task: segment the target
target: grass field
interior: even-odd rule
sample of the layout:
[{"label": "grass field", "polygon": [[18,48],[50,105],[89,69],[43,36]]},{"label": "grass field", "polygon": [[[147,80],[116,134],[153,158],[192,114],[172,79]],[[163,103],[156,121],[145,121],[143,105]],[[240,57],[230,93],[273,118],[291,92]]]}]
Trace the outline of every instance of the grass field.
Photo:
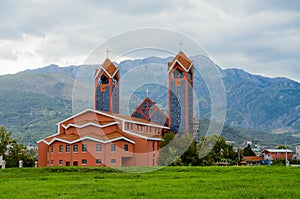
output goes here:
[{"label": "grass field", "polygon": [[108,168],[69,167],[65,168],[54,167],[38,169],[30,168],[0,170],[0,198],[107,198],[300,198],[300,168],[290,167],[263,166],[259,167],[166,167],[155,172],[141,173],[134,173],[122,172]]}]

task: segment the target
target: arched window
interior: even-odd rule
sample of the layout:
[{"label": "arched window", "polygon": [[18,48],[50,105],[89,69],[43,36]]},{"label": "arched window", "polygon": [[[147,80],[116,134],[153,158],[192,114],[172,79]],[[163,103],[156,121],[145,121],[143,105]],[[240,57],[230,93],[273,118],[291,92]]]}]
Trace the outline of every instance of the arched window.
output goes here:
[{"label": "arched window", "polygon": [[108,79],[105,75],[102,75],[99,79],[98,83],[103,84],[108,84],[109,80]]},{"label": "arched window", "polygon": [[178,68],[177,69],[173,71],[172,76],[173,79],[183,78],[184,76],[184,72]]}]

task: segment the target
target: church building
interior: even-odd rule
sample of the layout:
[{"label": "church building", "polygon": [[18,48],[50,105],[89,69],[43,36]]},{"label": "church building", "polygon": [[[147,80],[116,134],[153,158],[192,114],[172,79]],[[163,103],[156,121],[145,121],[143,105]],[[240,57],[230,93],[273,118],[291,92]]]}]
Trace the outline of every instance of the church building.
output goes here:
[{"label": "church building", "polygon": [[147,96],[145,99],[130,116],[119,114],[119,110],[120,72],[118,67],[107,58],[95,72],[94,97],[94,109],[87,109],[62,121],[57,124],[57,133],[38,141],[38,167],[51,166],[100,166],[104,165],[112,167],[133,166],[156,166],[163,134],[171,131],[185,135],[192,131],[193,119],[193,63],[181,50],[168,65],[167,70],[169,78],[168,104],[168,114],[166,114]]}]

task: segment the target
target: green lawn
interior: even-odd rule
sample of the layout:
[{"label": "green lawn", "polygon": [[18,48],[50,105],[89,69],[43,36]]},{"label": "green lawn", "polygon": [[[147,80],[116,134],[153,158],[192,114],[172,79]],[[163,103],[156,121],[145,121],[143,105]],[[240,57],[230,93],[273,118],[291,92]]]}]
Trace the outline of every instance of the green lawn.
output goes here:
[{"label": "green lawn", "polygon": [[155,172],[141,173],[130,173],[117,171],[109,168],[101,168],[73,167],[63,168],[55,167],[38,169],[30,168],[0,170],[0,198],[107,198],[300,198],[300,168],[290,167],[262,166],[260,167],[166,167]]}]

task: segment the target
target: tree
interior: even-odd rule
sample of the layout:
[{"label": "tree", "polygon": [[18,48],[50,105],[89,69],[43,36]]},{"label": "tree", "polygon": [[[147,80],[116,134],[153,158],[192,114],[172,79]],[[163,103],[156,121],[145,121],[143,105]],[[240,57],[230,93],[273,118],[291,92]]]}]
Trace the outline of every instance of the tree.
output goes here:
[{"label": "tree", "polygon": [[244,148],[243,155],[246,156],[256,156],[256,155],[251,148],[250,144],[248,144],[247,147]]},{"label": "tree", "polygon": [[12,139],[11,136],[12,133],[7,131],[4,126],[0,126],[0,156],[3,156],[7,167],[18,167],[18,164],[19,160],[23,160],[23,166],[25,167],[34,166],[35,159],[34,157],[34,153],[31,153],[26,147],[21,144],[18,144],[16,139]]},{"label": "tree", "polygon": [[195,141],[194,140],[185,152],[181,157],[181,162],[186,166],[195,166],[199,165],[200,161],[199,154],[197,149],[197,145]]},{"label": "tree", "polygon": [[[193,140],[190,136],[184,137],[180,137],[179,135],[172,133],[174,132],[170,132],[163,135],[163,142],[161,143],[161,147],[160,154],[158,160],[158,164],[162,166],[170,165],[174,166],[187,165],[194,164],[197,157],[191,157],[196,154],[193,152],[193,147],[191,147],[192,142],[193,144]],[[195,146],[195,152],[197,151]],[[193,160],[193,163],[189,162]]]},{"label": "tree", "polygon": [[8,153],[7,151],[8,155],[6,157],[6,163],[7,167],[18,167],[19,165],[19,160],[22,160],[23,162],[23,166],[26,167],[33,167],[35,163],[36,160],[33,155],[27,148],[27,147],[17,143],[13,143],[9,148]]},{"label": "tree", "polygon": [[227,162],[231,164],[236,164],[238,161],[238,153],[233,150],[233,145],[231,145],[227,144],[224,138],[225,137],[218,137],[217,135],[214,135],[210,136],[202,137],[201,142],[199,146],[200,160],[200,164],[203,165],[213,165],[217,162],[223,161]]},{"label": "tree", "polygon": [[279,145],[275,148],[280,149],[288,149],[290,148],[283,145]]},{"label": "tree", "polygon": [[7,132],[6,128],[3,126],[1,126],[0,129],[0,156],[3,156],[4,158],[6,151],[7,153],[8,147],[8,146],[14,143],[16,143],[16,140],[11,138],[11,136],[12,132]]}]

